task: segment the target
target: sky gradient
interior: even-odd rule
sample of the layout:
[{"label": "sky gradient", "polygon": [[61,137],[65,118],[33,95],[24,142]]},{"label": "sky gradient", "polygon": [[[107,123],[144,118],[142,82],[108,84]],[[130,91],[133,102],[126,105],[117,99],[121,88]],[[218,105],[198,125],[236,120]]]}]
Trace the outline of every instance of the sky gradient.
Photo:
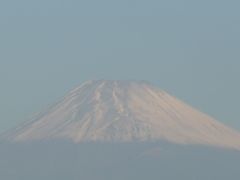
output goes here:
[{"label": "sky gradient", "polygon": [[39,1],[31,0],[14,0],[10,1],[2,0],[0,4],[0,104],[0,134],[16,125],[91,78],[102,79],[124,79],[147,80],[179,99],[225,124],[240,131],[240,85],[239,81],[240,73],[240,1],[232,0],[227,1],[219,0],[208,1],[204,0],[163,1],[157,0],[144,1],[108,0],[101,1],[93,0],[88,1],[66,0]]}]

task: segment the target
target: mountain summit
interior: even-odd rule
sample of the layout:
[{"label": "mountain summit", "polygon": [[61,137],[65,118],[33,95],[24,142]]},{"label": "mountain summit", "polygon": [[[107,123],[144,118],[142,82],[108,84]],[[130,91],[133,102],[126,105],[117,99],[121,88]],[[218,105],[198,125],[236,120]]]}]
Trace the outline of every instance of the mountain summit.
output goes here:
[{"label": "mountain summit", "polygon": [[27,141],[44,140],[60,138],[71,139],[75,142],[97,141],[104,142],[122,142],[167,141],[179,144],[198,144],[222,147],[240,149],[240,133],[237,131],[228,127],[208,116],[189,106],[150,83],[145,81],[121,80],[116,81],[110,80],[101,80],[91,79],[72,91],[41,111],[37,113],[15,128],[3,134],[2,139],[14,142],[18,141],[22,142]]}]

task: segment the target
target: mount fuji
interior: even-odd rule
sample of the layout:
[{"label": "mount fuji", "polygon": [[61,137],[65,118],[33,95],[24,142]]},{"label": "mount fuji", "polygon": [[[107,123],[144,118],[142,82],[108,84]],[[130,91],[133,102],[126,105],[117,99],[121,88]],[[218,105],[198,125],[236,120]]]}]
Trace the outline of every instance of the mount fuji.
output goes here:
[{"label": "mount fuji", "polygon": [[96,141],[103,142],[131,142],[158,141],[163,140],[179,144],[201,144],[224,147],[240,149],[240,133],[237,131],[228,127],[208,116],[189,106],[150,83],[144,81],[122,80],[116,81],[91,79],[67,94],[43,110],[28,119],[20,125],[3,135],[2,138],[11,141],[27,141],[44,140],[58,138],[63,138],[70,139],[76,142]]},{"label": "mount fuji", "polygon": [[240,133],[203,113],[193,108],[150,83],[145,81],[123,80],[104,80],[90,79],[41,111],[35,114],[20,124],[0,136],[0,180],[42,180],[46,179],[57,180],[77,180],[81,179],[96,180],[120,180],[124,179],[129,180],[160,180],[178,179],[183,180],[224,180],[228,179],[235,180],[240,180]]}]

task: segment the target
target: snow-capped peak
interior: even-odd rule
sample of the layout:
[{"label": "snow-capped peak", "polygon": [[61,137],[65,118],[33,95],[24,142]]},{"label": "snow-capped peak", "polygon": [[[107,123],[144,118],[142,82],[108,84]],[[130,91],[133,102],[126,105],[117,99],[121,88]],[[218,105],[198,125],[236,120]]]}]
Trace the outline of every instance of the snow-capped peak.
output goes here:
[{"label": "snow-capped peak", "polygon": [[91,79],[78,87],[38,113],[34,115],[18,126],[3,135],[2,138],[11,141],[26,141],[43,140],[55,138],[69,138],[76,142],[89,141],[114,142],[129,142],[136,141],[140,142],[147,141],[160,141],[162,140],[180,144],[201,144],[224,147],[240,149],[240,133],[228,127],[208,116],[189,106],[150,83],[145,81],[123,80],[114,81],[112,80],[101,80]]}]

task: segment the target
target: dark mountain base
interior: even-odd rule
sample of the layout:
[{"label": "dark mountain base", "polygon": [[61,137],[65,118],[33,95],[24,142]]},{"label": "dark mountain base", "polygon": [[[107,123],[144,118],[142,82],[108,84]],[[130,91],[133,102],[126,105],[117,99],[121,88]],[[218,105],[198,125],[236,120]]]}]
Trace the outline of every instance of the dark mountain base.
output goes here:
[{"label": "dark mountain base", "polygon": [[22,143],[9,144],[4,142],[0,143],[0,180],[77,180],[81,179],[92,180],[123,180],[144,180],[148,179],[155,180],[167,180],[171,179],[186,180],[224,180],[228,179],[235,180],[240,180],[240,151],[237,150],[223,149],[204,146],[183,146],[171,144],[163,142],[153,143],[82,143],[76,144],[66,141],[44,141],[46,142]]}]

